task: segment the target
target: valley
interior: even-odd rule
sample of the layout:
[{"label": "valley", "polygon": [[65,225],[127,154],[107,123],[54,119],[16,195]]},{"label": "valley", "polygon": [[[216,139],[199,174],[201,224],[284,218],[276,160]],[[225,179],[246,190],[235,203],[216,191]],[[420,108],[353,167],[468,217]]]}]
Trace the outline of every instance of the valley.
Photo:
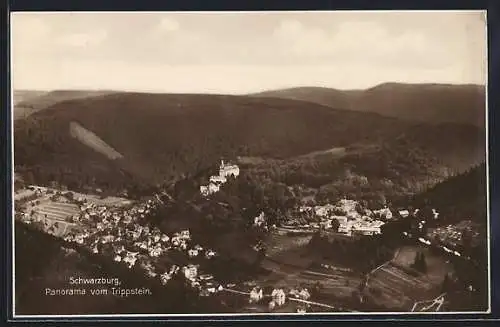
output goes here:
[{"label": "valley", "polygon": [[[158,306],[149,304],[152,299],[136,302],[110,300],[109,306],[132,313],[205,312],[400,312],[455,311],[453,295],[462,292],[461,299],[480,311],[485,308],[485,259],[486,242],[485,131],[479,126],[431,118],[426,122],[350,108],[338,108],[306,101],[267,97],[188,94],[156,94],[115,92],[57,99],[14,124],[16,229],[23,230],[23,237],[41,237],[52,249],[74,249],[84,262],[97,262],[89,276],[116,273],[133,285],[146,284],[166,302]],[[28,276],[30,270],[39,269],[42,276],[66,274],[53,266],[30,268],[21,265],[17,273]],[[221,159],[238,168],[234,176],[216,176]],[[35,310],[26,292],[18,301],[23,312]],[[420,253],[425,253],[426,271],[415,266]],[[173,291],[184,294],[182,302],[167,294]],[[46,253],[48,262],[60,255]],[[74,313],[80,309],[67,307],[65,312]],[[451,195],[458,190],[461,202]],[[103,308],[84,309],[99,313]],[[36,95],[25,101],[36,101]]]}]

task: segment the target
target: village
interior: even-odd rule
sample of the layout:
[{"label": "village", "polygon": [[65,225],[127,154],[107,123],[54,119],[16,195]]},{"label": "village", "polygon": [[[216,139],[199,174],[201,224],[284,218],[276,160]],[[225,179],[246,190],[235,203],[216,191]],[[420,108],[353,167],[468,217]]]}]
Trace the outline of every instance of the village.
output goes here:
[{"label": "village", "polygon": [[[86,248],[95,254],[101,254],[130,268],[139,267],[144,271],[145,276],[152,278],[158,278],[165,286],[174,274],[182,273],[194,289],[199,291],[200,296],[207,296],[221,290],[222,286],[215,281],[212,275],[202,273],[199,264],[218,256],[214,250],[204,248],[198,244],[192,244],[190,230],[183,230],[169,236],[163,233],[157,228],[152,228],[142,223],[147,215],[158,205],[158,201],[149,200],[145,203],[132,205],[125,207],[97,204],[82,197],[68,199],[64,196],[59,196],[57,191],[42,187],[37,187],[30,200],[24,203],[24,209],[20,212],[16,212],[18,219],[27,224],[39,224],[44,231],[62,238],[66,241]],[[180,252],[197,263],[178,266],[162,259],[173,251]],[[50,201],[51,209],[46,209],[40,201]],[[36,208],[37,204],[42,206],[41,210]],[[54,228],[56,223],[58,227],[65,226],[64,228]]]},{"label": "village", "polygon": [[[104,198],[32,185],[16,194],[16,218],[27,224],[37,224],[46,232],[62,238],[67,242],[84,247],[96,255],[103,255],[129,268],[139,267],[148,278],[157,278],[163,285],[167,284],[175,274],[181,273],[200,296],[211,296],[224,292],[247,296],[249,305],[264,305],[268,311],[281,310],[291,301],[297,304],[293,310],[300,313],[313,310],[310,305],[337,310],[328,304],[312,302],[310,290],[306,287],[271,288],[266,291],[259,285],[242,285],[245,289],[236,289],[234,284],[225,284],[210,274],[204,273],[202,264],[218,255],[215,251],[193,243],[190,230],[182,230],[172,235],[167,235],[145,223],[149,214],[162,204],[157,196],[139,204],[123,198]],[[298,208],[298,215],[290,215],[287,221],[279,226],[269,226],[267,216],[262,212],[254,218],[253,224],[255,228],[261,228],[270,233],[289,235],[322,231],[330,232],[347,237],[366,237],[382,234],[382,226],[391,221],[414,218],[419,209],[412,211],[401,209],[395,212],[386,207],[375,210],[360,207],[357,201],[343,198],[332,204],[309,206],[303,205]],[[220,190],[230,177],[237,177],[240,173],[240,169],[237,165],[220,162],[219,174],[209,177],[210,184],[200,186],[200,193],[207,198]],[[467,225],[461,230],[450,225],[430,230],[427,239],[419,236],[418,241],[428,247],[438,234],[441,240],[450,240],[450,247],[460,241],[463,230],[467,230]],[[168,256],[174,252],[182,253],[191,263],[180,266],[174,263]],[[453,255],[460,256],[458,252],[442,246],[445,251]],[[418,223],[420,231],[425,229],[426,219]],[[431,218],[438,219],[439,213],[433,208]],[[405,236],[411,237],[410,232],[404,232]]]}]

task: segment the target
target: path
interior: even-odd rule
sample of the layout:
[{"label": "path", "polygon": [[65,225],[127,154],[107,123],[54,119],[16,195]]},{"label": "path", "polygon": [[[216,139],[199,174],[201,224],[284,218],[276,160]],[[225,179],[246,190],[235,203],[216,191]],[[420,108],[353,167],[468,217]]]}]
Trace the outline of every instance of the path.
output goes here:
[{"label": "path", "polygon": [[[411,310],[413,312],[424,312],[428,311],[435,306],[436,306],[435,310],[432,311],[437,312],[438,312],[444,303],[444,301],[446,293],[444,293],[432,300],[419,301],[415,302]],[[425,306],[420,309],[416,311],[418,305],[420,304],[429,303],[430,301],[430,304]]]},{"label": "path", "polygon": [[400,248],[398,248],[391,259],[387,261],[375,268],[367,274],[367,276],[365,286],[367,287],[370,276],[380,269],[391,263],[398,255],[400,251]]},{"label": "path", "polygon": [[[338,310],[339,308],[326,304],[318,302],[310,301],[305,300],[291,297],[287,297],[288,300],[291,301],[308,304],[331,309]],[[226,291],[232,293],[244,295],[250,295],[250,293],[248,292],[241,291],[227,288],[223,287],[223,291]],[[264,294],[263,297],[271,297],[271,295],[269,294]]]},{"label": "path", "polygon": [[317,272],[309,270],[305,270],[305,271],[302,272],[304,273],[314,275],[322,276],[324,277],[337,278],[340,276],[336,275],[329,274]]}]

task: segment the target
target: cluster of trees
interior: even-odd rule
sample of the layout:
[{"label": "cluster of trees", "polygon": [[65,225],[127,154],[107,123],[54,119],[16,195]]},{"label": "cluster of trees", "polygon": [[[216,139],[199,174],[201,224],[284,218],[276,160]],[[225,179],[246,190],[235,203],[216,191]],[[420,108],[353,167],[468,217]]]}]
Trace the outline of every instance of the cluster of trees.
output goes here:
[{"label": "cluster of trees", "polygon": [[452,177],[422,193],[415,195],[411,200],[414,206],[428,211],[434,208],[439,209],[439,218],[442,223],[456,223],[466,219],[471,220],[482,225],[486,225],[487,209],[487,199],[486,166],[484,162],[462,173]]},{"label": "cluster of trees", "polygon": [[428,151],[422,146],[402,137],[382,143],[380,147],[359,147],[338,157],[334,154],[328,154],[305,158],[299,157],[286,160],[268,160],[244,167],[253,175],[267,178],[277,183],[281,183],[297,188],[300,196],[300,190],[312,190],[314,196],[317,201],[322,203],[335,201],[339,198],[344,197],[366,202],[368,207],[379,208],[390,202],[404,199],[403,203],[414,194],[421,192],[437,184],[456,172],[452,165],[444,165],[432,152]]}]

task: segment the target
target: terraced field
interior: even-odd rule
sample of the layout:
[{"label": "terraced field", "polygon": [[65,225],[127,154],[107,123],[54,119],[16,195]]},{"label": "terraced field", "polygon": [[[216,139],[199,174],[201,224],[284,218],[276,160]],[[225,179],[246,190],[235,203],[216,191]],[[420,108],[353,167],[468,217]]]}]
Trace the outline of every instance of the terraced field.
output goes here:
[{"label": "terraced field", "polygon": [[65,221],[66,218],[77,214],[80,210],[78,206],[74,204],[69,203],[57,202],[48,201],[42,203],[34,209],[35,214],[40,215],[45,218],[55,220]]},{"label": "terraced field", "polygon": [[310,266],[313,261],[318,259],[313,254],[308,251],[306,247],[312,236],[290,236],[273,234],[268,241],[267,258],[263,260],[262,267],[271,271],[271,274],[262,277],[257,283],[262,286],[280,287],[285,289],[296,288],[303,286],[309,287],[311,289],[319,283],[321,296],[335,301],[341,298],[350,298],[361,282],[361,277],[351,272],[339,270],[311,269]]},{"label": "terraced field", "polygon": [[39,204],[32,208],[34,216],[38,218],[44,226],[44,230],[49,233],[59,237],[63,236],[78,226],[74,223],[66,222],[66,218],[77,214],[80,210],[78,206],[74,204],[61,202],[56,202],[46,199],[39,202]]},{"label": "terraced field", "polygon": [[[401,248],[396,257],[389,263],[372,273],[369,280],[369,284],[370,296],[375,303],[397,310],[410,310],[416,301],[429,300],[439,295],[440,290],[440,286],[445,274],[451,271],[452,267],[446,263],[444,259],[436,255],[432,255],[422,247],[414,246],[416,247],[405,247]],[[424,252],[426,255],[427,269],[427,273],[414,276],[405,270],[410,268],[417,252]]]},{"label": "terraced field", "polygon": [[413,277],[396,267],[388,264],[388,266],[380,269],[371,276],[369,284],[371,289],[377,289],[381,291],[381,295],[377,300],[392,308],[406,308],[414,304],[414,300],[409,295],[418,292],[430,290],[428,289],[433,287],[422,279]]},{"label": "terraced field", "polygon": [[86,194],[75,192],[73,192],[75,198],[79,198],[80,197],[98,206],[102,205],[106,206],[110,206],[119,207],[128,205],[132,203],[133,202],[125,198],[111,196],[103,198],[100,198],[100,197],[96,195]]}]

